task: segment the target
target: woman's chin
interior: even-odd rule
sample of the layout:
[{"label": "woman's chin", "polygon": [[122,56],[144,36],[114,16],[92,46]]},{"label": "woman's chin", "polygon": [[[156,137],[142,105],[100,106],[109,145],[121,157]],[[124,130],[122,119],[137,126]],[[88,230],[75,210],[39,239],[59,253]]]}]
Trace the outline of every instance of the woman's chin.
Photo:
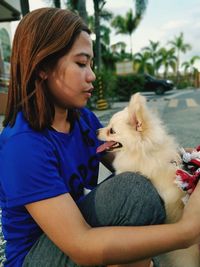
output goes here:
[{"label": "woman's chin", "polygon": [[78,108],[78,109],[82,108],[86,106],[88,102],[88,100],[84,100],[86,101],[83,101],[79,103],[77,103],[74,107],[74,108]]}]

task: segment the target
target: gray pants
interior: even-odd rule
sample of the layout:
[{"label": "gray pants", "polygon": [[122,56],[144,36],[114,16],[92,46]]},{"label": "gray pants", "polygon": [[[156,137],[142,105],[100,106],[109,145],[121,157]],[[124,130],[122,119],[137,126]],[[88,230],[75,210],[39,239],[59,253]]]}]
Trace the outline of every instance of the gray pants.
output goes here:
[{"label": "gray pants", "polygon": [[[81,212],[86,220],[92,227],[105,226],[133,226],[159,224],[165,221],[165,210],[161,199],[149,180],[142,176],[136,173],[126,172],[104,181],[100,184],[92,191],[78,204]],[[71,259],[62,252],[50,241],[46,235],[42,235],[27,255],[24,262],[23,267],[79,267]]]}]

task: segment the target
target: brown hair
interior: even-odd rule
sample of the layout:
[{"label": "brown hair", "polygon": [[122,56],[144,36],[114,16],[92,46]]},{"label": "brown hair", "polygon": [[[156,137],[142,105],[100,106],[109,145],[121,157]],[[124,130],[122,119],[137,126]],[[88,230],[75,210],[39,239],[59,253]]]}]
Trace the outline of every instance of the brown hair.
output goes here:
[{"label": "brown hair", "polygon": [[6,114],[4,122],[4,126],[9,125],[13,126],[17,115],[18,111],[22,111],[30,126],[36,130],[41,130],[51,125],[53,120],[55,111],[45,81],[40,77],[39,72],[55,65],[59,58],[61,57],[69,51],[81,31],[85,31],[89,33],[91,32],[79,16],[71,11],[57,8],[40,8],[29,13],[22,19],[17,28],[14,39],[11,60],[11,76],[8,94],[8,100]]}]

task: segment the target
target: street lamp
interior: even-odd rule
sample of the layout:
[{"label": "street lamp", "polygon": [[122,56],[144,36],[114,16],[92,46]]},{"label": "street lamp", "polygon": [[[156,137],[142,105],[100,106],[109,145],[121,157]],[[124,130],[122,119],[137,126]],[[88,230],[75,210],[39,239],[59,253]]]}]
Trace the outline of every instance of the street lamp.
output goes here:
[{"label": "street lamp", "polygon": [[98,74],[97,79],[98,95],[97,106],[95,107],[99,110],[104,110],[108,108],[108,103],[104,97],[104,90],[101,76],[102,75]]},{"label": "street lamp", "polygon": [[95,55],[97,71],[96,76],[97,74],[97,85],[98,97],[97,104],[96,108],[100,110],[106,109],[108,108],[108,104],[105,98],[104,97],[104,90],[101,73],[100,74],[101,66],[101,47],[100,36],[101,38],[100,31],[100,14],[102,10],[104,5],[106,2],[102,0],[94,0],[95,19],[95,33],[96,37],[95,46]]}]

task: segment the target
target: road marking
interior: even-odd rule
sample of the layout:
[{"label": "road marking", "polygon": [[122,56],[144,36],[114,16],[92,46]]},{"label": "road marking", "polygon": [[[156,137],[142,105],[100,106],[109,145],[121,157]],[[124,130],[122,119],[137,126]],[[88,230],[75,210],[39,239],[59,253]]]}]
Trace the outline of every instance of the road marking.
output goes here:
[{"label": "road marking", "polygon": [[177,107],[178,104],[178,100],[176,99],[171,99],[169,103],[168,107],[173,108]]},{"label": "road marking", "polygon": [[[187,98],[186,101],[185,99],[187,107],[191,108],[198,107],[199,105],[195,100],[191,98]],[[178,106],[179,100],[177,99],[171,99],[169,102],[168,107],[171,108],[176,108]]]},{"label": "road marking", "polygon": [[187,106],[190,107],[198,107],[199,106],[195,100],[191,98],[187,98],[189,99],[186,99]]}]

